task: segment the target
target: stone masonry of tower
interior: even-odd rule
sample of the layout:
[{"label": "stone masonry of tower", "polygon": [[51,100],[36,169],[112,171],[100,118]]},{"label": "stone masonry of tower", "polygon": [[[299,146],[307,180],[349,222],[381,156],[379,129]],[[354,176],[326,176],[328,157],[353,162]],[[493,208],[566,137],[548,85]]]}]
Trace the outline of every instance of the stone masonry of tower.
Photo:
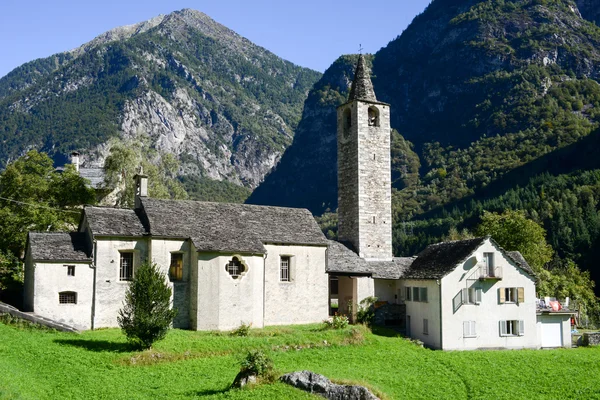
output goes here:
[{"label": "stone masonry of tower", "polygon": [[390,105],[377,101],[365,62],[364,57],[360,54],[348,101],[337,108],[338,174],[338,241],[350,243],[359,256],[367,260],[391,260],[393,256],[392,251],[391,180],[390,137]]}]

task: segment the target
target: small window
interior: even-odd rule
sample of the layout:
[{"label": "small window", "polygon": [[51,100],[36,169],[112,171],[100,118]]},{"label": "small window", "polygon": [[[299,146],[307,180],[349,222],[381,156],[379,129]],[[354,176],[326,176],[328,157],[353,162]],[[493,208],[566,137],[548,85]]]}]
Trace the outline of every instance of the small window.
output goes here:
[{"label": "small window", "polygon": [[67,265],[67,276],[75,276],[75,266],[73,265]]},{"label": "small window", "polygon": [[120,272],[119,281],[131,281],[133,277],[133,252],[120,252]]},{"label": "small window", "polygon": [[379,125],[379,112],[377,108],[373,106],[368,108],[368,125],[378,127]]},{"label": "small window", "polygon": [[405,287],[405,299],[406,301],[410,301],[412,300],[411,291],[411,287]]},{"label": "small window", "polygon": [[420,301],[423,302],[427,302],[428,300],[427,292],[427,288],[420,288]]},{"label": "small window", "polygon": [[464,291],[463,292],[463,302],[466,304],[479,304],[481,303],[482,295],[482,289],[473,286],[462,290]]},{"label": "small window", "polygon": [[508,320],[506,321],[500,321],[500,336],[524,336],[524,321],[514,320]]},{"label": "small window", "polygon": [[60,292],[59,295],[59,304],[77,304],[77,293],[75,292]]},{"label": "small window", "polygon": [[183,253],[171,253],[171,261],[169,271],[169,276],[171,281],[181,281],[183,278]]},{"label": "small window", "polygon": [[244,263],[237,257],[233,257],[226,265],[226,270],[233,279],[237,279],[241,276],[246,272],[246,267]]},{"label": "small window", "polygon": [[464,321],[463,324],[463,337],[467,338],[471,338],[476,337],[476,321]]},{"label": "small window", "polygon": [[285,282],[289,282],[291,281],[290,276],[290,263],[291,259],[290,256],[281,256],[280,261],[280,281]]},{"label": "small window", "polygon": [[343,116],[343,131],[344,137],[348,137],[350,133],[350,130],[352,126],[352,113],[350,108],[346,108],[344,111]]},{"label": "small window", "polygon": [[338,295],[339,291],[339,278],[335,276],[332,276],[330,279],[330,294],[333,295]]},{"label": "small window", "polygon": [[420,292],[418,287],[413,287],[413,301],[418,302],[420,301],[420,295],[419,297]]},{"label": "small window", "polygon": [[515,303],[519,304],[524,302],[524,287],[513,287],[511,288],[498,288],[499,300],[499,304],[508,303]]},{"label": "small window", "polygon": [[428,319],[423,319],[423,334],[428,335]]}]

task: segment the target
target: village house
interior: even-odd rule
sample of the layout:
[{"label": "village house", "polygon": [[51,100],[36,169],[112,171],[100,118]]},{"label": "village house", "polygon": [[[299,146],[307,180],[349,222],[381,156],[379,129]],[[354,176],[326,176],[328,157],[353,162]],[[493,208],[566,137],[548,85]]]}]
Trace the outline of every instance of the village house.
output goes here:
[{"label": "village house", "polygon": [[414,257],[393,257],[392,234],[390,137],[390,105],[377,101],[363,55],[359,59],[347,102],[338,107],[338,166],[339,216],[338,241],[327,241],[308,210],[277,207],[153,199],[148,197],[146,175],[136,175],[135,209],[123,209],[88,206],[84,208],[78,231],[73,233],[30,233],[27,242],[25,270],[25,310],[83,329],[117,326],[117,313],[122,306],[127,286],[139,265],[146,260],[156,263],[169,279],[173,294],[173,305],[178,311],[173,327],[201,330],[232,329],[245,322],[255,327],[319,322],[326,318],[333,298],[338,302],[338,311],[354,318],[362,300],[371,297],[378,298],[375,313],[376,323],[395,327],[432,348],[450,349],[570,347],[570,312],[539,307],[536,298],[535,275],[520,253],[505,251],[490,237],[433,244]]}]

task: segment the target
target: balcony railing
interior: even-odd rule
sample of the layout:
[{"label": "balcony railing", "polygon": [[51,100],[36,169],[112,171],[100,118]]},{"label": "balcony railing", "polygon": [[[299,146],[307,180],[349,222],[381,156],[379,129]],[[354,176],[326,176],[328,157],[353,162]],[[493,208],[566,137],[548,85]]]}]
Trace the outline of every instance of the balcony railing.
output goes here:
[{"label": "balcony railing", "polygon": [[484,264],[479,266],[479,280],[501,280],[502,278],[502,269],[500,266],[494,267],[488,267],[488,266]]}]

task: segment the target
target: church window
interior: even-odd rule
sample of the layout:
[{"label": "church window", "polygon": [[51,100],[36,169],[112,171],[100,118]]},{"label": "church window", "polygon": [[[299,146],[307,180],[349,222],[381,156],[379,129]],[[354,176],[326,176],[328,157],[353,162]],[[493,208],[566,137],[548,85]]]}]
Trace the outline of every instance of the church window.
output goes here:
[{"label": "church window", "polygon": [[285,282],[290,282],[291,280],[290,275],[290,271],[291,257],[289,256],[281,256],[280,261],[280,281]]},{"label": "church window", "polygon": [[171,281],[181,281],[183,278],[183,253],[171,253],[171,261],[169,271],[169,277]]},{"label": "church window", "polygon": [[77,294],[76,292],[72,292],[66,291],[68,292],[60,292],[59,295],[59,304],[77,304]]},{"label": "church window", "polygon": [[75,276],[75,266],[73,265],[67,265],[67,276]]},{"label": "church window", "polygon": [[351,109],[347,107],[344,111],[343,116],[343,131],[344,137],[348,137],[350,133],[350,129],[352,126],[352,116]]},{"label": "church window", "polygon": [[131,281],[133,277],[133,252],[120,252],[120,270],[119,281]]},{"label": "church window", "polygon": [[373,107],[369,107],[368,112],[368,125],[378,127],[379,125],[379,112],[377,108],[372,106]]},{"label": "church window", "polygon": [[233,279],[237,279],[243,275],[246,271],[246,265],[236,256],[234,256],[226,265],[226,270]]}]

